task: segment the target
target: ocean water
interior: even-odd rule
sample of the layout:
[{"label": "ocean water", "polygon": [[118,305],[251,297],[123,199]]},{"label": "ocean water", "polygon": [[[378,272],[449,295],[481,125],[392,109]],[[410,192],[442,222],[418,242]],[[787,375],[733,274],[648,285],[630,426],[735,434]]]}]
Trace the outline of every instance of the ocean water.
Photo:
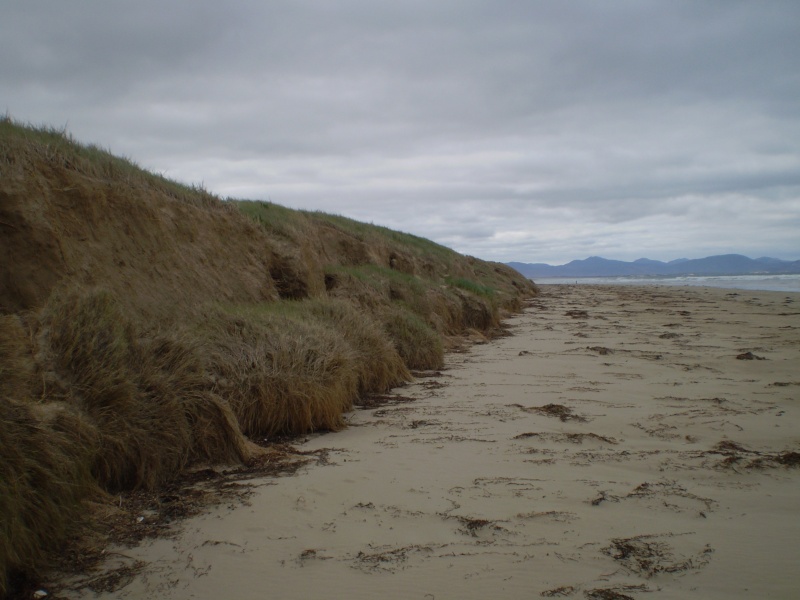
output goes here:
[{"label": "ocean water", "polygon": [[583,278],[539,278],[534,280],[538,284],[569,284],[573,285],[590,284],[625,285],[686,286],[704,286],[730,289],[775,291],[800,293],[800,274],[778,274],[774,275],[701,276],[654,277],[605,277]]}]

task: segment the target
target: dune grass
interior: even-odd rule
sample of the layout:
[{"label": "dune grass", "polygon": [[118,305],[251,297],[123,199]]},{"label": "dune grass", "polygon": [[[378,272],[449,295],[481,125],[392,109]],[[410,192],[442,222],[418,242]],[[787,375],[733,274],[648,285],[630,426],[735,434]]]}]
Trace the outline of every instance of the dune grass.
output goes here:
[{"label": "dune grass", "polygon": [[410,369],[420,370],[441,369],[444,363],[444,353],[442,339],[431,327],[412,311],[399,304],[386,311],[384,323],[385,330],[394,343],[399,354]]},{"label": "dune grass", "polygon": [[0,477],[0,564],[0,595],[5,593],[9,577],[34,572],[58,542],[77,530],[83,513],[81,501],[96,489],[88,467],[95,449],[94,429],[82,422],[80,415],[63,407],[51,406],[46,408],[27,402],[21,402],[5,397],[0,397]]},{"label": "dune grass", "polygon": [[476,282],[462,277],[448,277],[446,280],[448,284],[458,288],[486,298],[493,298],[495,294],[494,288]]},{"label": "dune grass", "polygon": [[343,300],[314,299],[302,301],[230,306],[218,309],[205,320],[201,335],[207,339],[210,350],[209,369],[214,373],[219,393],[228,399],[245,434],[253,436],[269,436],[295,434],[319,430],[339,430],[343,425],[342,414],[351,409],[356,399],[365,394],[383,392],[409,379],[410,375],[392,340],[370,316],[359,313],[355,307]]},{"label": "dune grass", "polygon": [[337,334],[314,323],[278,316],[261,315],[245,318],[218,313],[209,322],[212,362],[220,393],[225,396],[232,407],[243,432],[251,436],[269,436],[301,433],[318,430],[337,430],[343,426],[342,414],[351,408],[357,389],[357,379],[352,367],[354,360],[349,347]]},{"label": "dune grass", "polygon": [[0,321],[0,516],[0,595],[4,594],[9,575],[33,572],[56,542],[64,539],[81,514],[81,500],[97,488],[89,468],[97,446],[97,432],[76,412],[61,402],[42,404],[31,398],[36,382],[36,365],[29,339],[30,333],[21,318],[15,315],[2,315]]},{"label": "dune grass", "polygon": [[86,499],[137,489],[156,490],[187,469],[200,465],[245,462],[261,451],[252,441],[344,427],[343,415],[361,396],[383,392],[410,379],[410,370],[441,369],[447,340],[469,329],[492,330],[506,311],[518,309],[523,299],[536,293],[533,285],[508,267],[471,258],[419,237],[323,213],[292,210],[270,202],[223,201],[204,190],[149,173],[97,146],[80,144],[64,130],[23,125],[0,117],[0,407],[0,597],[20,573],[32,577],[67,537],[80,530]]},{"label": "dune grass", "polygon": [[[80,143],[63,127],[24,125],[16,122],[7,114],[0,117],[0,164],[4,164],[7,169],[22,168],[33,163],[41,167],[47,166],[55,170],[68,169],[98,179],[110,179],[132,186],[142,186],[191,204],[203,205],[220,203],[219,199],[201,186],[186,185],[161,175],[143,170],[131,159],[117,156],[97,145]],[[47,176],[48,173],[40,171],[39,175]]]},{"label": "dune grass", "polygon": [[97,289],[81,294],[54,295],[44,314],[42,335],[55,377],[51,394],[56,393],[93,423],[97,430],[99,447],[92,466],[93,477],[106,489],[115,490],[157,487],[180,471],[194,458],[221,460],[243,459],[248,456],[247,447],[228,406],[212,389],[198,341],[162,334],[145,337],[123,313],[110,293]]}]

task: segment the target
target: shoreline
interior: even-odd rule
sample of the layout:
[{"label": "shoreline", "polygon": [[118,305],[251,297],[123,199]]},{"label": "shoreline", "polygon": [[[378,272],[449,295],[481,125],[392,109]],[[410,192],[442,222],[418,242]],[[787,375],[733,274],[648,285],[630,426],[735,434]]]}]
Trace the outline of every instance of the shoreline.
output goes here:
[{"label": "shoreline", "polygon": [[800,293],[800,274],[774,274],[770,275],[740,275],[718,276],[682,276],[666,277],[654,276],[650,277],[620,276],[574,278],[541,278],[536,280],[537,285],[541,286],[558,285],[616,285],[640,287],[660,286],[665,287],[694,287],[718,289],[726,289],[736,291],[771,291],[795,294]]},{"label": "shoreline", "polygon": [[800,440],[799,373],[800,301],[780,292],[665,286],[545,285],[524,313],[506,321],[513,334],[447,357],[447,367],[391,392],[388,404],[347,414],[348,430],[309,436],[294,445],[325,458],[303,468],[294,476],[265,479],[243,506],[222,506],[182,522],[173,537],[151,540],[138,547],[112,549],[125,556],[117,570],[141,560],[142,566],[114,590],[96,594],[76,580],[68,581],[59,598],[261,598],[265,592],[279,598],[416,598],[625,597],[668,598],[792,597],[800,587],[793,563],[800,552],[800,514],[796,501]]}]

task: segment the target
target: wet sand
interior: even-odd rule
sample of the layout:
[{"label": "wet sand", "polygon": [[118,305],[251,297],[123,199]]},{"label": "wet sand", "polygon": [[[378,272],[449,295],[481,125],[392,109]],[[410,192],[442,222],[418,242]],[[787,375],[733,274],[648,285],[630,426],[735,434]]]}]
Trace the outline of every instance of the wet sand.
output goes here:
[{"label": "wet sand", "polygon": [[136,575],[121,579],[115,592],[64,591],[64,597],[200,599],[431,598],[796,598],[800,593],[800,371],[800,294],[697,288],[543,286],[543,294],[509,322],[511,335],[448,357],[447,368],[394,391],[389,404],[348,414],[349,428],[341,433],[311,436],[294,445],[305,451],[320,450],[320,459],[291,476],[263,480],[244,506],[223,506],[183,522],[173,538],[152,540],[139,547],[117,549],[113,565],[144,565]]}]

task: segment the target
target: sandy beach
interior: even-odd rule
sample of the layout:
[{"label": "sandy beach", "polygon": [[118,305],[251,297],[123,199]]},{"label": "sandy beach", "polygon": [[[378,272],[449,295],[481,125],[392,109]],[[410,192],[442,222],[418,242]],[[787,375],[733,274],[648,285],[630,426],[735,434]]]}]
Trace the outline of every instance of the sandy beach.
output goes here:
[{"label": "sandy beach", "polygon": [[419,373],[414,383],[394,390],[382,405],[349,413],[345,432],[309,436],[293,443],[300,451],[318,451],[317,458],[294,475],[265,479],[243,505],[224,505],[180,523],[173,535],[132,548],[115,548],[108,568],[139,566],[110,591],[95,593],[84,578],[58,594],[71,598],[259,599],[476,598],[796,598],[800,593],[800,316],[800,294],[715,289],[550,285],[519,315],[507,321],[509,335],[449,356],[442,372]]}]

